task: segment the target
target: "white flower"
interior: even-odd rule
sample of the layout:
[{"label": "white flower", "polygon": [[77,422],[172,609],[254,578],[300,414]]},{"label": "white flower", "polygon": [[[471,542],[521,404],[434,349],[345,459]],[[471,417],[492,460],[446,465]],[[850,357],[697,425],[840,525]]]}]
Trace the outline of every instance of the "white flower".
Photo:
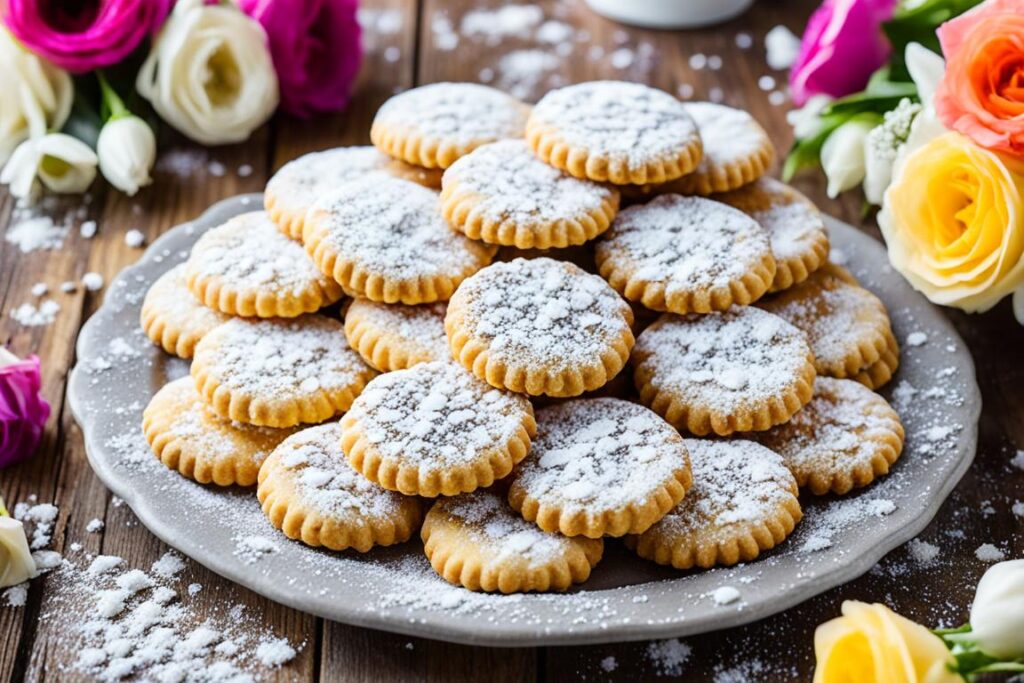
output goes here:
[{"label": "white flower", "polygon": [[840,126],[827,137],[821,149],[820,159],[823,170],[828,180],[827,195],[833,199],[841,193],[858,185],[864,180],[866,172],[865,159],[865,140],[868,134],[877,123],[872,120],[855,117]]},{"label": "white flower", "polygon": [[37,575],[35,562],[32,557],[22,523],[8,516],[0,516],[0,588],[17,585]]},{"label": "white flower", "polygon": [[935,91],[945,72],[945,61],[942,56],[930,50],[918,43],[909,43],[905,50],[905,63],[918,92],[920,102],[929,107],[932,103]]},{"label": "white flower", "polygon": [[786,115],[787,121],[793,128],[795,138],[799,140],[814,137],[822,130],[823,124],[820,115],[821,111],[834,100],[826,94],[818,94],[809,98],[802,108],[791,110]]},{"label": "white flower", "polygon": [[156,141],[153,132],[145,122],[136,116],[131,115],[109,120],[101,129],[97,144],[97,151],[100,171],[111,184],[130,196],[134,195],[140,187],[150,184],[152,180],[149,173],[154,163],[156,155]]},{"label": "white flower", "polygon": [[73,86],[69,75],[64,71],[27,51],[4,29],[0,26],[0,167],[6,162],[15,148],[25,139],[42,135],[49,129],[59,129],[67,119],[73,99]]},{"label": "white flower", "polygon": [[1024,559],[996,563],[987,570],[978,584],[970,614],[971,638],[983,652],[1001,659],[1011,660],[1024,657]]},{"label": "white flower", "polygon": [[884,193],[891,181],[893,168],[899,150],[909,137],[914,120],[922,110],[922,106],[904,98],[894,110],[885,113],[883,123],[871,130],[865,139],[865,168],[864,191],[867,201],[875,205],[879,205],[883,202]]},{"label": "white flower", "polygon": [[54,192],[63,193],[80,193],[85,191],[95,178],[98,158],[90,147],[76,138],[60,133],[52,133],[24,141],[17,148],[0,174],[0,183],[8,184],[10,193],[20,199],[31,201],[37,189],[37,179]]},{"label": "white flower", "polygon": [[1014,292],[1012,299],[1012,305],[1014,314],[1018,322],[1022,325],[1024,325],[1024,287],[1021,287]]},{"label": "white flower", "polygon": [[218,144],[243,141],[272,114],[278,104],[278,83],[262,26],[232,4],[206,5],[200,0],[180,0],[158,34],[148,57],[139,72],[136,83],[138,92],[149,101],[160,116],[190,138],[204,144]]}]

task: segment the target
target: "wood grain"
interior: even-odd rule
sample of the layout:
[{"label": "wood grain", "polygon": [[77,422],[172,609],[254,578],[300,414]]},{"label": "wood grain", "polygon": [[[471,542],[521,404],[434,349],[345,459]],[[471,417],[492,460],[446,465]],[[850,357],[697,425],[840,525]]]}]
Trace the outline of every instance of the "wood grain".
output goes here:
[{"label": "wood grain", "polygon": [[[272,172],[299,154],[338,145],[367,144],[372,113],[390,94],[417,84],[443,80],[500,81],[502,60],[511,50],[555,50],[516,36],[492,45],[483,37],[460,37],[457,49],[447,50],[434,26],[458,25],[469,10],[505,4],[464,0],[377,0],[363,3],[367,57],[350,107],[345,112],[303,121],[280,115],[244,144],[203,150],[170,131],[161,131],[162,155],[177,155],[188,164],[162,164],[154,185],[132,199],[98,186],[86,215],[101,226],[91,241],[79,236],[76,222],[61,250],[21,254],[13,244],[0,240],[0,340],[20,355],[36,352],[43,360],[44,393],[55,407],[39,455],[24,464],[0,472],[0,489],[10,503],[33,496],[62,508],[52,546],[79,563],[85,553],[119,554],[132,566],[147,568],[168,549],[144,529],[126,506],[113,499],[88,467],[81,435],[62,398],[78,329],[99,303],[102,293],[61,294],[59,284],[95,270],[108,280],[140,254],[124,243],[124,232],[136,227],[150,239],[199,213],[219,198],[261,189]],[[837,614],[842,599],[883,601],[907,616],[930,623],[956,624],[965,618],[973,584],[986,566],[973,553],[981,543],[995,542],[1010,556],[1024,556],[1022,520],[1011,512],[1012,503],[1024,498],[1024,472],[1009,465],[1010,457],[1024,442],[1024,365],[1018,361],[1024,334],[1005,303],[983,317],[949,313],[973,353],[985,402],[977,462],[921,538],[941,548],[940,557],[930,566],[914,562],[906,547],[896,550],[868,575],[782,614],[745,627],[686,639],[689,655],[673,670],[644,643],[512,650],[463,647],[325,622],[266,600],[189,562],[184,581],[205,586],[193,603],[200,618],[240,603],[276,634],[303,646],[295,661],[266,678],[293,681],[632,680],[668,674],[691,681],[808,680],[813,666],[812,636],[815,625]],[[759,0],[746,16],[712,30],[669,32],[629,29],[597,17],[580,2],[540,2],[546,15],[588,32],[535,83],[494,83],[519,89],[531,100],[556,85],[598,78],[636,80],[698,99],[720,96],[724,103],[750,110],[768,130],[781,155],[792,141],[783,106],[774,105],[758,84],[760,77],[785,78],[764,65],[763,38],[778,23],[798,31],[817,1]],[[25,608],[0,607],[0,681],[80,680],[71,667],[78,653],[57,620],[39,619],[53,603],[51,585],[44,577],[32,582]],[[862,219],[860,199],[852,193],[839,201],[828,200],[820,177],[812,173],[795,184],[830,213],[878,236],[874,221]],[[24,302],[38,303],[29,291],[36,282],[46,282],[62,309],[51,326],[21,327],[9,314]],[[722,69],[694,68],[692,55],[721,56]],[[8,226],[14,202],[0,193],[0,226]],[[734,37],[741,32],[753,36],[753,49],[738,49]],[[107,523],[103,534],[88,533],[84,527],[95,517]],[[629,65],[611,56],[622,49],[634,54]],[[76,200],[64,200],[60,206],[77,207]]]}]

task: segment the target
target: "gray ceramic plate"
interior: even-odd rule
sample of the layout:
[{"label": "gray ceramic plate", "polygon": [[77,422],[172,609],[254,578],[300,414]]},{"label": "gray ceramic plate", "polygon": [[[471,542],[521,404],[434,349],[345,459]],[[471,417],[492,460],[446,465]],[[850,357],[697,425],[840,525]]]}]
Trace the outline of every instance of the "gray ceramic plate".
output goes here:
[{"label": "gray ceramic plate", "polygon": [[[615,541],[608,542],[606,556],[585,586],[565,595],[478,595],[449,585],[432,573],[417,541],[364,554],[321,552],[285,538],[266,522],[251,491],[217,489],[198,485],[163,467],[150,453],[140,429],[142,411],[152,394],[169,379],[187,374],[187,365],[152,346],[138,327],[139,309],[146,289],[160,274],[183,259],[199,234],[229,217],[261,206],[259,194],[220,201],[194,222],[173,229],[150,246],[138,263],[126,269],[108,288],[104,305],[84,326],[77,344],[78,360],[69,385],[69,402],[84,432],[90,463],[107,486],[127,502],[146,526],[168,544],[216,572],[274,600],[339,622],[458,642],[505,646],[568,644],[680,636],[742,624],[776,613],[866,572],[886,553],[923,530],[970,464],[975,450],[980,399],[968,350],[944,317],[888,267],[882,245],[850,227],[830,220],[835,259],[843,261],[888,304],[903,350],[901,371],[885,392],[901,413],[907,430],[907,448],[891,474],[859,493],[841,499],[804,497],[805,517],[790,540],[755,563],[711,571],[676,572],[636,558]],[[726,585],[738,589],[741,599],[722,606],[714,600],[714,591]]]}]

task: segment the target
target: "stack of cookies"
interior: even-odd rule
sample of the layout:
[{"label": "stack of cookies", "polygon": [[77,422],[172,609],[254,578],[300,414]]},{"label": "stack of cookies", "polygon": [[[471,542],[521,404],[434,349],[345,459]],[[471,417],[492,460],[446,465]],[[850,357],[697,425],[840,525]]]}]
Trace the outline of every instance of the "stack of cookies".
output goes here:
[{"label": "stack of cookies", "polygon": [[200,237],[187,260],[154,283],[141,310],[145,332],[171,354],[192,359],[191,376],[167,383],[146,408],[143,427],[156,455],[169,467],[204,484],[253,486],[271,524],[310,546],[363,551],[408,540],[419,530],[430,564],[447,580],[474,590],[509,592],[563,590],[588,578],[609,538],[620,538],[641,557],[682,569],[749,562],[787,538],[803,515],[798,494],[844,494],[887,473],[903,448],[900,418],[876,392],[897,369],[899,352],[884,305],[841,267],[828,262],[829,241],[821,215],[806,197],[765,174],[774,152],[765,131],[745,112],[715,104],[680,102],[664,92],[634,83],[590,82],[551,91],[533,108],[494,89],[465,83],[438,83],[398,94],[381,107],[371,128],[372,147],[341,148],[307,155],[285,165],[266,186],[265,210],[238,216]]}]

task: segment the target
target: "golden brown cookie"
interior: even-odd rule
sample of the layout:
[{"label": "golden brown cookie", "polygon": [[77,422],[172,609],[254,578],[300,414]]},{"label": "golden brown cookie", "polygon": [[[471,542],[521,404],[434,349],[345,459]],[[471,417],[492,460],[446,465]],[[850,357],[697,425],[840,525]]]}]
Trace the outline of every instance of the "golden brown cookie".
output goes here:
[{"label": "golden brown cookie", "polygon": [[613,398],[573,399],[541,410],[537,414],[538,437],[528,457],[515,468],[508,499],[514,509],[546,531],[592,538],[641,533],[661,518],[682,499],[691,482],[689,458],[680,434],[656,414],[640,405]]},{"label": "golden brown cookie", "polygon": [[784,290],[805,280],[827,262],[830,245],[823,218],[817,208],[803,195],[780,181],[767,177],[763,177],[751,184],[731,192],[715,195],[714,199],[730,205],[748,214],[768,231],[777,267],[770,291]]},{"label": "golden brown cookie", "polygon": [[526,127],[526,138],[534,152],[545,162],[563,170],[576,177],[621,185],[630,184],[662,183],[692,172],[700,161],[702,145],[697,126],[682,102],[667,93],[641,84],[617,81],[591,81],[549,91],[533,109]]},{"label": "golden brown cookie", "polygon": [[897,414],[883,398],[858,382],[850,380],[820,377],[816,379],[813,399],[788,422],[756,436],[758,441],[781,455],[799,485],[818,495],[830,492],[840,494],[868,485],[878,477],[887,473],[902,451],[904,431]]},{"label": "golden brown cookie", "polygon": [[462,281],[491,261],[497,248],[476,242],[450,229],[440,212],[437,193],[414,183],[394,178],[371,179],[345,186],[320,198],[306,217],[303,241],[307,251],[322,271],[339,283],[352,296],[387,303],[419,304],[447,300]]},{"label": "golden brown cookie", "polygon": [[237,216],[204,234],[194,245],[186,265],[186,278],[191,293],[205,305],[228,315],[291,318],[315,311],[342,298],[342,288],[330,278],[321,273],[300,245],[281,233],[265,212],[257,211]]},{"label": "golden brown cookie", "polygon": [[642,401],[674,426],[697,435],[728,435],[735,432],[762,431],[787,421],[811,399],[815,374],[812,355],[804,334],[786,321],[754,307],[738,307],[723,313],[684,316],[664,315],[639,336],[633,353],[634,379]]},{"label": "golden brown cookie", "polygon": [[532,395],[573,396],[601,387],[624,367],[634,342],[630,307],[601,279],[572,264],[547,258],[537,258],[495,263],[465,281],[449,303],[445,325],[453,355],[462,365],[493,386]]},{"label": "golden brown cookie", "polygon": [[209,332],[197,346],[191,370],[197,389],[217,415],[249,424],[277,427],[287,427],[305,423],[320,423],[346,410],[376,373],[345,343],[341,322],[325,316],[312,315],[293,320],[277,319],[260,320],[235,318]]},{"label": "golden brown cookie", "polygon": [[252,486],[256,484],[260,467],[264,460],[293,430],[250,426],[220,418],[203,402],[190,377],[183,377],[167,384],[154,395],[143,414],[143,429],[146,438],[157,457],[168,467],[195,481],[205,484]]},{"label": "golden brown cookie", "polygon": [[191,358],[196,345],[205,334],[228,319],[227,315],[204,306],[190,293],[185,278],[185,264],[179,264],[163,274],[152,284],[147,292],[141,308],[140,321],[145,334],[167,352],[185,359]]},{"label": "golden brown cookie", "polygon": [[891,338],[890,346],[877,361],[850,378],[873,390],[878,390],[890,381],[895,374],[899,366],[899,348],[895,338]]},{"label": "golden brown cookie", "polygon": [[559,248],[582,244],[607,230],[618,209],[619,195],[616,189],[584,179],[574,178],[539,160],[523,140],[505,140],[482,146],[455,162],[443,175],[442,211],[451,226],[471,238],[494,244],[538,249]]},{"label": "golden brown cookie", "polygon": [[372,143],[385,154],[413,165],[426,168],[447,168],[477,147],[498,140],[522,137],[530,106],[496,89],[477,84],[441,82],[418,87],[393,96],[382,105],[375,115],[370,133]]},{"label": "golden brown cookie", "polygon": [[746,305],[760,298],[772,283],[776,268],[767,231],[749,216],[724,204],[703,198],[664,194],[647,203],[622,210],[596,248],[597,267],[604,278],[626,298],[653,310],[681,313],[721,311],[735,305]]},{"label": "golden brown cookie", "polygon": [[603,539],[571,538],[543,531],[519,517],[496,492],[479,490],[472,493],[438,500],[426,515],[421,534],[426,555],[435,571],[449,582],[472,590],[504,593],[567,590],[572,584],[585,582],[603,554]]},{"label": "golden brown cookie", "polygon": [[785,540],[802,517],[796,482],[779,455],[754,442],[741,440],[709,440],[687,439],[693,473],[693,484],[684,499],[661,520],[642,535],[627,537],[626,541],[641,557],[680,569],[696,567],[728,566],[750,561]]},{"label": "golden brown cookie", "polygon": [[389,372],[410,367],[418,363],[452,359],[444,328],[446,304],[440,303],[411,306],[373,302],[365,299],[355,299],[349,306],[345,314],[345,336],[350,346],[358,352],[367,363],[380,372]]},{"label": "golden brown cookie", "polygon": [[488,486],[509,474],[514,466],[526,456],[536,429],[532,406],[525,397],[495,389],[453,362],[430,362],[379,376],[369,383],[341,421],[344,431],[341,446],[352,467],[380,486],[406,494],[430,497],[455,495]]},{"label": "golden brown cookie", "polygon": [[340,550],[351,548],[365,553],[374,546],[385,546],[406,541],[419,529],[423,515],[421,499],[381,489],[351,468],[340,449],[343,428],[336,422],[303,429],[283,441],[264,462],[259,472],[257,495],[267,519],[288,537],[312,546]]}]

